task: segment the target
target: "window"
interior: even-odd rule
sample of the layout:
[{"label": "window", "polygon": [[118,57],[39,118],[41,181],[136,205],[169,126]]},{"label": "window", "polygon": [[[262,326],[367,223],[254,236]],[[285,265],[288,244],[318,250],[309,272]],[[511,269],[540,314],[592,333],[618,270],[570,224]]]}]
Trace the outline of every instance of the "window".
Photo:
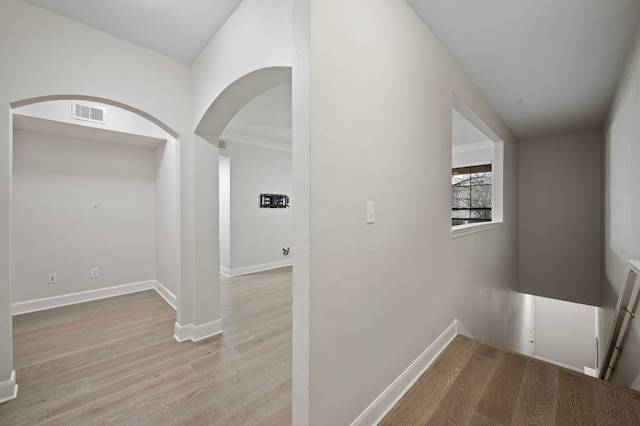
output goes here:
[{"label": "window", "polygon": [[453,237],[498,226],[502,224],[503,192],[503,141],[469,108],[454,94],[452,107],[451,172],[451,224]]},{"label": "window", "polygon": [[470,224],[484,222],[490,222],[492,219],[492,177],[491,164],[484,164],[482,165],[453,168],[451,181],[452,187],[452,226]]}]

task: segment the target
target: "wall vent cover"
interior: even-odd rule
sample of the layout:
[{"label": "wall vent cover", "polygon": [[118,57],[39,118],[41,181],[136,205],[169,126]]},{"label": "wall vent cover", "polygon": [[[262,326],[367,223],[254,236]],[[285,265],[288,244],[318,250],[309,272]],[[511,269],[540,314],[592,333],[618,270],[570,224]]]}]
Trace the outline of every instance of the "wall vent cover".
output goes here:
[{"label": "wall vent cover", "polygon": [[106,123],[106,110],[103,108],[80,103],[76,102],[72,102],[72,118],[80,120],[88,121],[96,123]]}]

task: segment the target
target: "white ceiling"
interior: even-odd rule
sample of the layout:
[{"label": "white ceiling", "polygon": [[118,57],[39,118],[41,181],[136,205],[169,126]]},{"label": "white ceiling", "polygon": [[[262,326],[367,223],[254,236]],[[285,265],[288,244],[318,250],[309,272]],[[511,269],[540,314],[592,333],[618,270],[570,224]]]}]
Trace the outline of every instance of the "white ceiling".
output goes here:
[{"label": "white ceiling", "polygon": [[640,17],[640,1],[633,0],[407,0],[427,25],[438,37],[484,94],[488,101],[520,140],[598,128],[602,125],[620,72]]},{"label": "white ceiling", "polygon": [[188,63],[192,63],[206,45],[243,0],[23,0],[25,1],[124,39]]},{"label": "white ceiling", "polygon": [[[520,140],[598,128],[602,125],[620,72],[640,16],[640,0],[407,0],[446,47],[484,94],[488,101]],[[190,64],[242,0],[24,0]],[[264,115],[274,113],[265,109]]]}]

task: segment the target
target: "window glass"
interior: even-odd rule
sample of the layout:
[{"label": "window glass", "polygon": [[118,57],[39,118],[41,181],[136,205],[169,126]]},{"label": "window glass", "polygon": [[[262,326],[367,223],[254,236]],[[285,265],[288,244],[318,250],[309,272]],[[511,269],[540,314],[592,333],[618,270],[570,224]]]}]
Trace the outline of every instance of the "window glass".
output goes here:
[{"label": "window glass", "polygon": [[484,222],[491,222],[492,218],[492,173],[491,164],[484,164],[482,165],[453,168],[451,180],[452,190],[452,226],[470,224]]}]

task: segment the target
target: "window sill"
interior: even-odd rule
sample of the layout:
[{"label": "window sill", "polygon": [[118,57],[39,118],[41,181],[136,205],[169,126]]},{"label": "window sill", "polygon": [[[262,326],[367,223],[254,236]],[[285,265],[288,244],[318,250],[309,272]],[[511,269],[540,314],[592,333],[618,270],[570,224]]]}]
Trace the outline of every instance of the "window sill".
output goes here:
[{"label": "window sill", "polygon": [[454,238],[469,234],[480,232],[487,230],[493,229],[500,228],[504,226],[504,222],[500,221],[501,222],[488,222],[476,224],[461,225],[455,226],[451,228],[452,232],[452,238]]}]

